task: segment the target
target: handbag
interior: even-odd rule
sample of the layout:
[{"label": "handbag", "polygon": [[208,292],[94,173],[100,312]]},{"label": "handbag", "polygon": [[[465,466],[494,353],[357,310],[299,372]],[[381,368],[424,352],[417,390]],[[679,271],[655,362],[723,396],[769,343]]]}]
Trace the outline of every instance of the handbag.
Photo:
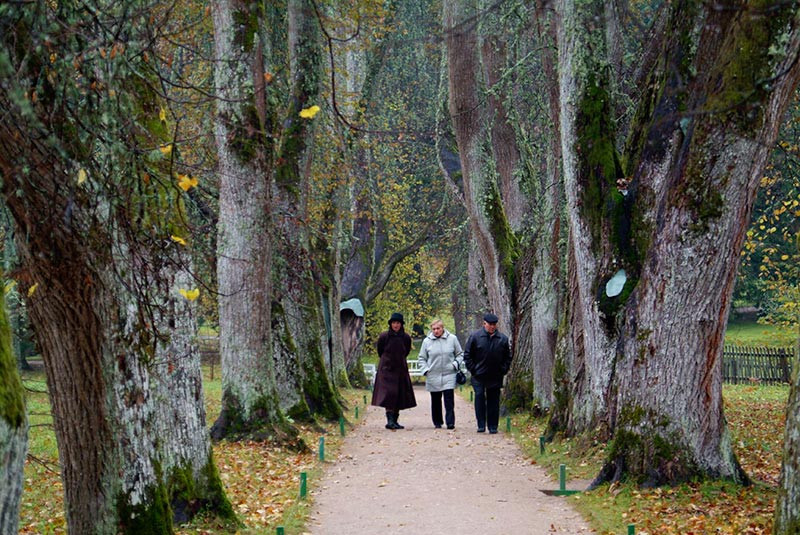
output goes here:
[{"label": "handbag", "polygon": [[456,379],[456,383],[459,385],[463,385],[467,382],[467,378],[465,374],[460,368],[461,367],[457,367]]}]

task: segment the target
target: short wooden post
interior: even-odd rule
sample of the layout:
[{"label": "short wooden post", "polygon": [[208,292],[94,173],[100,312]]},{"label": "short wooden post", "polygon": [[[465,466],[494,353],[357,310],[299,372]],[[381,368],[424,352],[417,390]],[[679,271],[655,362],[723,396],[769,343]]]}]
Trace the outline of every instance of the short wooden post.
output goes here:
[{"label": "short wooden post", "polygon": [[506,431],[510,433],[511,429],[511,420],[510,416],[507,416],[506,421]]},{"label": "short wooden post", "polygon": [[540,455],[543,455],[545,452],[545,438],[544,436],[540,436],[539,439]]},{"label": "short wooden post", "polygon": [[285,531],[283,526],[278,526],[276,529],[276,535],[284,535]]},{"label": "short wooden post", "polygon": [[324,451],[325,446],[324,443],[324,436],[319,437],[319,459],[320,461],[324,461],[325,454]]},{"label": "short wooden post", "polygon": [[343,437],[345,434],[345,423],[344,418],[340,416],[339,421],[340,433]]},{"label": "short wooden post", "polygon": [[364,395],[363,396],[363,400],[365,407],[367,404],[367,398],[366,394]]},{"label": "short wooden post", "polygon": [[566,490],[566,465],[564,464],[560,464],[559,469],[559,488],[562,492]]},{"label": "short wooden post", "polygon": [[305,472],[301,472],[300,475],[300,498],[305,498],[307,493],[307,473]]},{"label": "short wooden post", "polygon": [[359,417],[359,409],[357,405],[355,408],[355,419],[357,420]]},{"label": "short wooden post", "polygon": [[628,535],[635,535],[635,524],[629,524],[628,527]]},{"label": "short wooden post", "polygon": [[470,391],[470,402],[473,402],[473,391]]}]

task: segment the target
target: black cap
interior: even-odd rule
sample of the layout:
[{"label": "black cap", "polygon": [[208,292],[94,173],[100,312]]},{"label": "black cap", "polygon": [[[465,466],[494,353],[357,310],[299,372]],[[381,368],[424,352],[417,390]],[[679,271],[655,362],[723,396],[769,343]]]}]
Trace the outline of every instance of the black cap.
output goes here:
[{"label": "black cap", "polygon": [[488,323],[496,323],[498,322],[498,318],[495,314],[491,313],[488,313],[483,316],[483,320]]},{"label": "black cap", "polygon": [[398,321],[402,324],[404,325],[404,318],[402,314],[400,313],[395,312],[394,314],[393,312],[388,322],[390,326],[393,321]]}]

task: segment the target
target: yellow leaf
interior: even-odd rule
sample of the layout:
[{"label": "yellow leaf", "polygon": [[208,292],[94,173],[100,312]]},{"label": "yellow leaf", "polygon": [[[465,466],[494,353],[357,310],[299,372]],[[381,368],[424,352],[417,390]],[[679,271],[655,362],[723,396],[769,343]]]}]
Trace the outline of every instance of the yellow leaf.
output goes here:
[{"label": "yellow leaf", "polygon": [[188,300],[193,301],[199,296],[199,289],[196,288],[191,290],[182,289],[183,288],[179,289],[179,293]]},{"label": "yellow leaf", "polygon": [[79,185],[86,181],[87,177],[87,173],[85,169],[80,169],[78,172],[77,182]]},{"label": "yellow leaf", "polygon": [[177,243],[181,245],[186,245],[186,243],[185,239],[175,235],[171,235],[171,239]]},{"label": "yellow leaf", "polygon": [[179,187],[185,191],[188,191],[189,189],[198,185],[198,180],[187,175],[177,174],[178,182]]},{"label": "yellow leaf", "polygon": [[311,106],[311,107],[303,109],[299,113],[300,117],[308,119],[312,119],[320,110],[320,106],[316,105]]},{"label": "yellow leaf", "polygon": [[166,111],[164,107],[162,107],[160,108],[159,117],[160,121],[165,122],[166,122]]},{"label": "yellow leaf", "polygon": [[36,290],[38,286],[38,283],[35,283],[28,289],[27,296],[30,297],[33,295]]},{"label": "yellow leaf", "polygon": [[4,286],[4,293],[6,294],[12,290],[16,284],[16,280],[9,280]]},{"label": "yellow leaf", "polygon": [[784,255],[781,256],[781,260],[785,261],[789,259],[789,256],[784,254]]},{"label": "yellow leaf", "polygon": [[159,149],[163,155],[167,156],[167,155],[171,154],[172,150],[172,144],[167,144],[160,147],[159,148]]}]

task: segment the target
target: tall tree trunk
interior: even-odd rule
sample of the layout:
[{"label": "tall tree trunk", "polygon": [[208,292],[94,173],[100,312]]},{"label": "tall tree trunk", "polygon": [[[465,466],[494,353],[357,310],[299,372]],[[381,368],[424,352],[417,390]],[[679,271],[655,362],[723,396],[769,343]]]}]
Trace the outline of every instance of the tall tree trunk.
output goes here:
[{"label": "tall tree trunk", "polygon": [[217,65],[215,79],[218,100],[215,133],[218,154],[219,180],[218,276],[220,329],[220,351],[222,374],[222,411],[212,430],[213,437],[250,434],[293,441],[297,432],[287,421],[281,411],[272,352],[271,307],[272,286],[271,271],[273,253],[269,236],[271,199],[269,182],[273,167],[274,133],[279,126],[276,113],[267,94],[276,91],[267,85],[272,48],[269,40],[269,25],[260,11],[251,14],[248,3],[232,0],[217,3],[213,11]]},{"label": "tall tree trunk", "polygon": [[[15,222],[21,268],[19,278],[44,361],[61,466],[69,531],[77,533],[170,533],[173,525],[170,503],[180,495],[194,502],[192,514],[205,503],[231,514],[210,457],[210,447],[196,391],[179,388],[183,377],[199,377],[198,360],[187,359],[174,377],[160,377],[156,356],[173,356],[165,345],[194,335],[171,326],[172,315],[160,316],[181,296],[169,294],[176,267],[164,253],[171,232],[179,228],[180,199],[161,167],[162,150],[143,158],[144,148],[164,143],[164,127],[150,119],[159,106],[152,88],[150,54],[136,45],[150,41],[159,21],[139,4],[106,5],[104,25],[86,19],[83,6],[60,5],[58,11],[32,4],[15,11],[12,20],[0,16],[5,61],[0,68],[6,83],[0,91],[0,105],[6,111],[0,123],[0,167],[3,197]],[[167,397],[178,410],[167,416],[160,412]],[[113,53],[90,54],[86,52],[113,49]],[[67,26],[83,37],[60,31]],[[92,92],[102,86],[103,96]],[[37,98],[23,96],[33,90]]]},{"label": "tall tree trunk", "polygon": [[[798,52],[797,6],[774,5],[766,25],[762,7],[747,5],[728,10],[712,10],[707,6],[684,1],[669,6],[668,39],[663,44],[661,61],[651,73],[628,139],[624,170],[614,147],[608,62],[603,44],[606,5],[601,2],[578,7],[567,1],[560,6],[564,21],[560,51],[562,98],[562,138],[575,275],[574,332],[581,331],[582,347],[574,343],[575,361],[584,363],[580,370],[573,369],[571,431],[586,430],[601,422],[612,435],[608,461],[596,482],[615,479],[625,474],[648,484],[673,483],[700,475],[747,481],[734,456],[722,411],[721,382],[722,343],[738,259],[760,174],[800,71],[795,59]],[[775,46],[782,52],[773,58]]]},{"label": "tall tree trunk", "polygon": [[481,64],[481,39],[474,22],[469,18],[476,14],[477,4],[470,0],[446,0],[443,4],[443,21],[449,75],[448,80],[449,110],[460,156],[464,198],[472,235],[482,267],[488,305],[500,318],[500,328],[509,333],[514,321],[511,315],[511,290],[510,283],[513,279],[513,265],[516,255],[516,239],[505,214],[501,196],[501,186],[496,171],[487,162],[494,161],[491,152],[487,153],[487,147],[491,147],[492,119],[486,115],[488,111],[482,103],[482,91],[487,82]]},{"label": "tall tree trunk", "polygon": [[273,221],[279,238],[274,249],[281,257],[274,262],[274,279],[281,282],[273,290],[275,296],[272,313],[275,339],[273,356],[277,365],[282,403],[292,418],[312,419],[315,414],[332,420],[338,418],[342,412],[325,368],[326,345],[325,326],[322,312],[321,273],[313,267],[307,230],[308,223],[307,198],[311,156],[312,119],[300,116],[301,110],[311,107],[319,97],[320,56],[319,25],[314,16],[312,4],[306,0],[289,0],[287,14],[290,87],[290,100],[274,178],[275,195]]},{"label": "tall tree trunk", "polygon": [[800,332],[795,347],[795,357],[790,395],[786,410],[786,423],[780,483],[776,505],[773,535],[790,535],[800,533],[800,456],[798,452],[800,448]]},{"label": "tall tree trunk", "polygon": [[16,533],[19,521],[19,510],[22,496],[24,463],[28,444],[28,422],[24,399],[24,389],[17,370],[16,361],[12,350],[11,331],[6,311],[4,294],[0,291],[0,375],[3,379],[0,384],[0,533]]}]

